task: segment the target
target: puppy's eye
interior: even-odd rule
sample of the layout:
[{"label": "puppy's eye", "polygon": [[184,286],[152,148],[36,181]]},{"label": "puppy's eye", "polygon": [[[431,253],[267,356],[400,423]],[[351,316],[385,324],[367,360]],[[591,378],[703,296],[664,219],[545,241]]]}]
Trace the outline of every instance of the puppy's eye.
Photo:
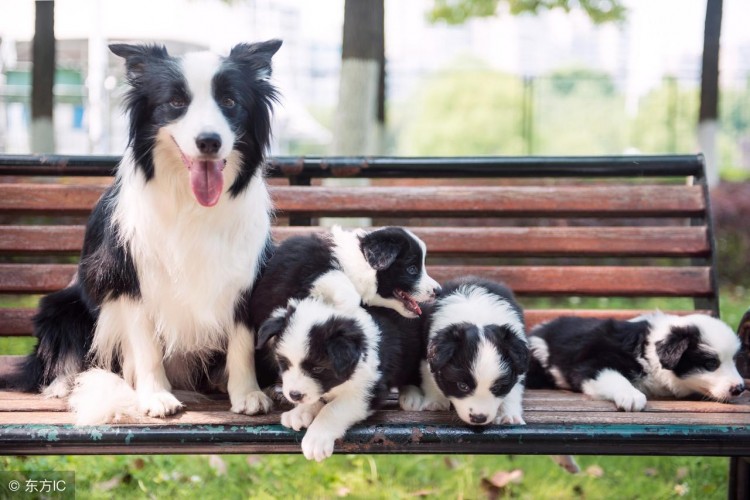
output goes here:
[{"label": "puppy's eye", "polygon": [[171,99],[169,103],[171,107],[176,109],[180,109],[184,108],[187,104],[186,100],[182,98],[178,97],[176,97]]},{"label": "puppy's eye", "polygon": [[235,105],[235,101],[232,99],[228,97],[224,97],[221,101],[221,106],[225,108],[232,109]]},{"label": "puppy's eye", "polygon": [[419,272],[418,267],[414,265],[407,267],[407,273],[411,275],[417,275]]},{"label": "puppy's eye", "polygon": [[323,372],[324,370],[324,368],[322,367],[315,367],[310,371],[315,374],[319,374]]},{"label": "puppy's eye", "polygon": [[718,360],[709,360],[705,362],[704,367],[707,371],[711,371],[711,372],[716,370],[719,368],[720,364]]},{"label": "puppy's eye", "polygon": [[458,382],[457,385],[458,390],[464,393],[466,393],[470,392],[471,389],[470,389],[469,385],[463,382]]}]

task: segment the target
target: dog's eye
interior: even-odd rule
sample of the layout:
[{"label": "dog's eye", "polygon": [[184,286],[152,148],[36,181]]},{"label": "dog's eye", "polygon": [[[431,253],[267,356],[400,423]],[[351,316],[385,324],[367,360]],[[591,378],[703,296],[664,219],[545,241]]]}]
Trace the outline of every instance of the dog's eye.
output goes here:
[{"label": "dog's eye", "polygon": [[221,106],[227,108],[233,108],[235,105],[235,101],[232,99],[228,97],[224,97],[221,101]]},{"label": "dog's eye", "polygon": [[322,367],[315,367],[310,371],[315,374],[319,374],[323,372],[324,370],[324,368]]},{"label": "dog's eye", "polygon": [[411,275],[417,275],[419,272],[418,267],[414,265],[407,267],[407,273]]},{"label": "dog's eye", "polygon": [[176,109],[180,109],[185,107],[187,104],[185,99],[177,97],[175,97],[169,102],[170,106]]},{"label": "dog's eye", "polygon": [[704,364],[704,368],[708,371],[714,371],[718,369],[720,365],[719,361],[714,359],[713,359],[706,361]]},{"label": "dog's eye", "polygon": [[457,385],[458,390],[464,393],[466,393],[470,392],[471,389],[470,389],[469,385],[463,382],[458,382]]}]

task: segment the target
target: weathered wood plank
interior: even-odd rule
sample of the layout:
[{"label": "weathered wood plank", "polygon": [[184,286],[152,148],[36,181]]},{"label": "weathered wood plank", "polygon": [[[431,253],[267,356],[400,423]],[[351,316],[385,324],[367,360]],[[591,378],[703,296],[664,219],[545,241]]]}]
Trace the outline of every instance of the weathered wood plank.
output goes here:
[{"label": "weathered wood plank", "polygon": [[[504,282],[518,294],[535,295],[639,296],[708,296],[711,292],[710,267],[691,267],[603,266],[447,266],[427,266],[431,276],[441,282],[464,275],[475,275]],[[69,283],[74,275],[76,266],[69,264],[0,264],[0,292],[11,293],[45,293],[61,289]]]},{"label": "weathered wood plank", "polygon": [[[416,227],[411,230],[425,241],[430,255],[507,256],[663,256],[689,257],[706,256],[710,250],[706,227],[480,227],[474,228],[452,227],[439,228],[425,227]],[[0,252],[24,254],[29,253],[79,253],[82,246],[84,231],[84,226],[0,226]],[[324,232],[324,227],[275,227],[272,234],[277,241],[282,241],[292,236]]]},{"label": "weathered wood plank", "polygon": [[[373,216],[377,215],[406,216],[426,215],[435,216],[469,216],[482,217],[543,215],[556,217],[573,216],[619,217],[626,216],[701,216],[706,208],[701,186],[579,186],[413,187],[366,187],[356,188],[273,186],[271,192],[275,205],[281,214],[296,213],[336,216]],[[0,211],[21,213],[32,212],[81,213],[89,211],[106,186],[74,185],[0,184]]]}]

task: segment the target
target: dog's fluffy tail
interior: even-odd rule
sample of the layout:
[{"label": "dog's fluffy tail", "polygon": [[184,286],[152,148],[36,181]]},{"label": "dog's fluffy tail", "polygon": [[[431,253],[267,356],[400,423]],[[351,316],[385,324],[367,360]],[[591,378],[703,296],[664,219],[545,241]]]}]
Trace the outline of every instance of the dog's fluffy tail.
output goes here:
[{"label": "dog's fluffy tail", "polygon": [[69,407],[76,415],[76,425],[98,425],[115,422],[124,418],[138,418],[142,416],[138,409],[138,404],[136,392],[123,378],[110,371],[99,369],[91,369],[77,376],[75,386],[69,399]]},{"label": "dog's fluffy tail", "polygon": [[80,286],[75,283],[64,289],[50,294],[40,301],[39,311],[34,318],[34,333],[38,341],[33,353],[7,370],[0,379],[0,388],[29,392],[40,391],[53,384],[50,395],[61,397],[66,395],[68,384],[83,368],[93,335],[95,320],[84,300]]}]

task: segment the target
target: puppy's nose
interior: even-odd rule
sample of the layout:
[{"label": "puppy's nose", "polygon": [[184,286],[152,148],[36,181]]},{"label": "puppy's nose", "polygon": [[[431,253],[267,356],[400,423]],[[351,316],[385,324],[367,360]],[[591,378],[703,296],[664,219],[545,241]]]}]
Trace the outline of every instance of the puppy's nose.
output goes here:
[{"label": "puppy's nose", "polygon": [[470,419],[471,423],[478,424],[482,424],[486,422],[488,416],[485,414],[472,414],[474,413],[470,414]]},{"label": "puppy's nose", "polygon": [[439,296],[442,292],[442,289],[439,285],[435,287],[432,292],[432,296],[435,297]]},{"label": "puppy's nose", "polygon": [[289,395],[292,400],[297,402],[301,401],[304,397],[304,394],[301,393],[297,391],[290,391]]},{"label": "puppy's nose", "polygon": [[744,392],[745,388],[745,387],[744,383],[741,383],[732,387],[730,390],[731,395],[734,396],[738,396]]},{"label": "puppy's nose", "polygon": [[200,152],[207,155],[212,154],[216,154],[219,150],[221,146],[221,139],[219,135],[215,133],[201,133],[196,139],[196,144]]}]

